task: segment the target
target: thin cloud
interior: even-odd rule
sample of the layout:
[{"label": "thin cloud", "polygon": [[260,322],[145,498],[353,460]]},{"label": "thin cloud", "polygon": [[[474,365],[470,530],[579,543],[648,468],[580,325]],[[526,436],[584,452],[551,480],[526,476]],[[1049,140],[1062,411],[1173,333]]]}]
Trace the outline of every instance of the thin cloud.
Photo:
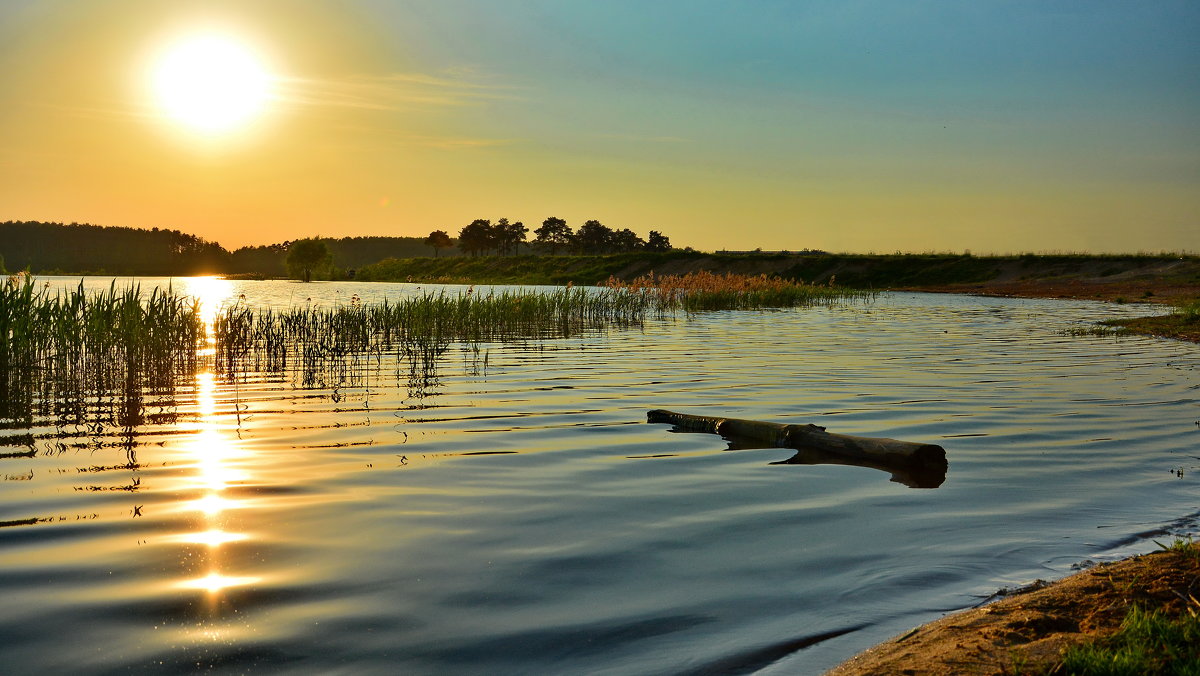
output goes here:
[{"label": "thin cloud", "polygon": [[339,79],[281,78],[278,99],[292,104],[386,111],[393,111],[424,107],[451,107],[477,105],[485,101],[515,98],[511,88],[469,81],[456,76],[457,72],[444,77],[420,73],[392,73],[384,75],[360,75]]},{"label": "thin cloud", "polygon": [[690,143],[694,141],[690,138],[673,136],[662,136],[610,133],[612,134],[600,134],[599,137],[603,138],[619,140],[632,141],[643,143],[660,143],[667,144]]},{"label": "thin cloud", "polygon": [[483,148],[511,145],[518,141],[510,139],[495,139],[460,137],[445,137],[411,136],[406,139],[413,145],[448,150],[457,150]]}]

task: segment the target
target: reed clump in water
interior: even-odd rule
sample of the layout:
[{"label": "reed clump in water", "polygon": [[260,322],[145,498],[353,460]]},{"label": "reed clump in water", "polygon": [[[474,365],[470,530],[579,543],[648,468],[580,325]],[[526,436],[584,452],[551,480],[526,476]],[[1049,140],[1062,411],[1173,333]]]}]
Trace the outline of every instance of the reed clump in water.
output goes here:
[{"label": "reed clump in water", "polygon": [[832,278],[828,285],[817,285],[764,275],[715,274],[704,270],[680,275],[656,275],[651,273],[627,282],[611,277],[602,285],[607,288],[624,291],[648,297],[657,309],[668,311],[679,309],[689,312],[712,310],[736,310],[823,305],[849,300],[871,297],[872,292],[834,287]]},{"label": "reed clump in water", "polygon": [[[37,405],[53,406],[55,402],[107,397],[120,392],[130,401],[139,400],[144,387],[158,392],[172,388],[178,376],[196,372],[197,345],[203,334],[195,300],[164,290],[155,289],[147,296],[136,286],[118,290],[114,282],[107,291],[87,293],[82,285],[71,291],[50,293],[45,286],[39,288],[28,275],[15,275],[0,284],[0,419],[29,418]],[[124,404],[118,408],[118,418],[127,418],[141,406]]]},{"label": "reed clump in water", "polygon": [[343,381],[356,370],[356,360],[376,358],[391,352],[427,373],[452,342],[475,344],[485,341],[568,337],[587,331],[640,324],[655,305],[651,297],[618,289],[580,289],[569,286],[551,291],[512,290],[477,293],[473,288],[461,294],[426,293],[416,297],[368,305],[357,301],[338,307],[299,307],[286,310],[253,310],[240,303],[227,308],[215,321],[217,371],[228,375],[243,370],[290,371],[298,374],[301,385],[314,386]]}]

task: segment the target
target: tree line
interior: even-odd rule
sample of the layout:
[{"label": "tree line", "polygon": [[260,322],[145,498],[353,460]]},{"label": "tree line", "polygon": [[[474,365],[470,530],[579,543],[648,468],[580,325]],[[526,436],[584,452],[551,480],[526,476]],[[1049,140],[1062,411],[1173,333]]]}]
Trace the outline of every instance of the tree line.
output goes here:
[{"label": "tree line", "polygon": [[[178,230],[157,228],[147,229],[89,224],[30,221],[0,221],[0,261],[9,271],[28,270],[38,273],[102,274],[155,276],[209,274],[241,274],[279,278],[296,272],[288,266],[288,253],[299,240],[227,250],[219,244]],[[414,258],[443,255],[511,254],[532,250],[556,255],[560,253],[597,254],[642,250],[659,251],[671,249],[669,239],[653,230],[645,241],[628,229],[614,230],[594,221],[586,221],[576,233],[561,219],[550,217],[534,233],[535,239],[527,241],[529,231],[523,224],[502,219],[495,221],[477,220],[461,229],[457,242],[444,231],[435,231],[428,237],[363,237],[317,238],[327,249],[321,266],[349,271],[388,258]]]},{"label": "tree line", "polygon": [[[536,237],[528,243],[534,250],[552,255],[567,252],[579,255],[598,255],[639,251],[668,251],[672,248],[668,237],[657,231],[650,231],[645,240],[628,228],[613,229],[596,220],[586,220],[576,232],[560,217],[548,217],[533,233]],[[436,251],[455,245],[463,254],[475,256],[491,253],[502,255],[514,255],[527,241],[529,230],[521,221],[510,222],[507,218],[500,218],[495,223],[486,219],[477,219],[460,229],[456,242],[443,230],[434,230],[424,242]]]},{"label": "tree line", "polygon": [[11,272],[26,269],[36,272],[104,272],[112,274],[145,275],[188,275],[225,270],[231,254],[217,243],[176,230],[155,228],[148,230],[125,227],[107,227],[75,223],[69,224],[28,221],[8,221],[0,224],[0,255]]}]

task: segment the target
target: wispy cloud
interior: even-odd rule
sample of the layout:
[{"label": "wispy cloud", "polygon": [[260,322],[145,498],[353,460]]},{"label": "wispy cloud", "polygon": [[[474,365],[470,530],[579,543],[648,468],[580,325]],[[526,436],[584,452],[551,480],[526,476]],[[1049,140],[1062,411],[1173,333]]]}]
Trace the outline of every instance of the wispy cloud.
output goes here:
[{"label": "wispy cloud", "polygon": [[405,140],[412,145],[447,150],[459,150],[474,149],[510,145],[518,142],[513,139],[496,139],[461,137],[408,136]]},{"label": "wispy cloud", "polygon": [[295,78],[281,78],[278,98],[292,104],[386,111],[420,108],[476,105],[489,100],[516,99],[514,88],[470,81],[459,72],[453,72],[446,75],[434,75],[422,73],[392,73],[381,75],[358,75],[337,79]]},{"label": "wispy cloud", "polygon": [[664,136],[610,133],[608,134],[599,134],[599,138],[647,143],[679,144],[686,143],[691,143],[692,139],[674,136]]}]

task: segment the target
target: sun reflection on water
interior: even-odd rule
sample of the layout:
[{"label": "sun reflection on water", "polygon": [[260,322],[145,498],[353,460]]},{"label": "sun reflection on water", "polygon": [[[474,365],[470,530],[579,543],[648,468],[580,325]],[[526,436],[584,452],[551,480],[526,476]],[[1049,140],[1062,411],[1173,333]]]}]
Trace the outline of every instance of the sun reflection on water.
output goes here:
[{"label": "sun reflection on water", "polygon": [[206,336],[205,344],[199,347],[197,356],[206,357],[214,355],[216,341],[213,329],[217,317],[223,306],[231,299],[234,287],[233,282],[219,277],[205,276],[184,278],[182,293],[195,299],[197,307],[197,313]]},{"label": "sun reflection on water", "polygon": [[212,595],[232,587],[243,586],[259,582],[261,578],[255,577],[236,577],[223,575],[217,572],[212,572],[204,577],[182,581],[177,585],[182,588],[202,590]]},{"label": "sun reflection on water", "polygon": [[227,530],[226,518],[228,510],[244,506],[226,494],[227,488],[244,482],[249,476],[236,466],[245,454],[238,449],[236,435],[221,422],[216,398],[217,384],[215,375],[210,370],[196,374],[195,383],[198,426],[187,447],[196,471],[189,487],[203,493],[202,497],[181,504],[180,509],[199,513],[201,517],[201,530],[175,534],[167,538],[171,542],[203,546],[204,569],[208,572],[202,577],[179,581],[178,588],[204,590],[212,601],[223,589],[257,583],[261,578],[226,574],[227,563],[222,550],[222,545],[249,540],[251,535]]}]

